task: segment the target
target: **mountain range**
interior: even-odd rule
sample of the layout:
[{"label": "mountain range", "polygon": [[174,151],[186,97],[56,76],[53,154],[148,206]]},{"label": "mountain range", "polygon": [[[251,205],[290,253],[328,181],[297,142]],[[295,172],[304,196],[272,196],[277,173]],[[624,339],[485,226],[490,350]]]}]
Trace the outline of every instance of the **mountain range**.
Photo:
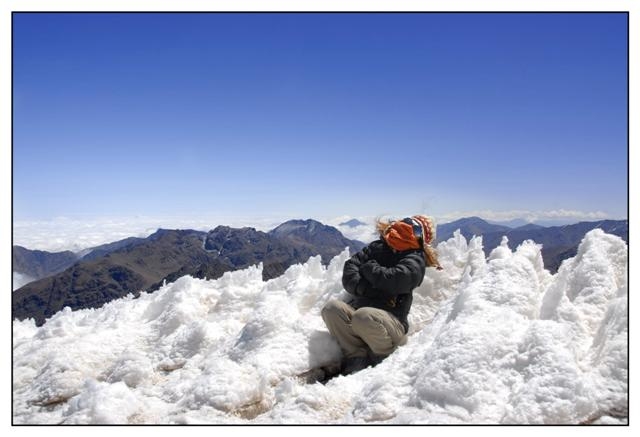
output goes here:
[{"label": "mountain range", "polygon": [[[100,307],[105,303],[132,293],[136,296],[142,290],[149,292],[156,290],[165,282],[172,282],[185,274],[198,278],[216,279],[228,271],[240,269],[263,262],[263,280],[279,277],[290,265],[306,262],[310,256],[320,255],[324,265],[348,246],[352,254],[364,247],[364,243],[346,238],[335,228],[313,220],[290,220],[267,232],[262,232],[250,227],[238,228],[219,226],[209,232],[161,229],[146,238],[130,238],[92,248],[81,253],[33,251],[19,246],[13,246],[13,270],[39,279],[13,291],[12,304],[13,318],[34,318],[37,325],[66,306],[76,309]],[[588,231],[597,227],[623,238],[628,244],[628,221],[583,222],[572,225],[550,227],[528,224],[516,228],[490,223],[478,217],[471,217],[440,225],[437,229],[438,242],[448,240],[458,228],[466,238],[482,234],[485,254],[499,245],[503,236],[507,236],[512,249],[525,240],[531,239],[543,245],[542,254],[546,268],[555,273],[563,260],[575,255],[579,243]]]},{"label": "mountain range", "polygon": [[501,243],[503,235],[507,237],[509,248],[514,249],[525,240],[532,240],[543,246],[542,253],[545,268],[554,273],[558,270],[562,261],[575,255],[579,244],[586,233],[592,229],[599,228],[608,233],[619,236],[628,244],[628,220],[606,220],[594,222],[584,222],[568,225],[546,227],[534,224],[527,224],[514,228],[503,225],[490,223],[478,217],[469,217],[438,226],[437,231],[438,242],[447,240],[453,235],[454,231],[459,229],[462,235],[469,239],[475,235],[483,237],[483,248],[487,255]]},{"label": "mountain range", "polygon": [[[146,238],[132,238],[94,248],[80,259],[73,259],[68,253],[51,255],[52,260],[64,259],[72,264],[60,272],[61,262],[42,262],[54,274],[30,283],[13,292],[12,299],[13,318],[34,318],[39,326],[44,320],[67,306],[75,309],[100,307],[105,303],[132,293],[136,295],[142,290],[150,292],[160,287],[165,281],[170,282],[186,274],[198,278],[217,279],[225,272],[244,268],[263,262],[263,280],[280,276],[290,265],[306,262],[310,256],[320,255],[325,264],[347,247],[354,253],[364,247],[364,243],[347,239],[336,229],[313,220],[291,220],[266,233],[252,228],[234,228],[219,226],[207,233],[193,230],[171,230],[161,229]],[[23,248],[14,249],[14,261],[26,259]],[[29,271],[42,273],[44,268],[29,267]],[[42,254],[36,254],[33,259],[42,261]]]},{"label": "mountain range", "polygon": [[20,246],[14,245],[12,251],[12,263],[13,271],[21,273],[33,278],[38,279],[49,276],[62,271],[77,261],[79,257],[74,253],[70,251],[66,251],[53,253],[39,250],[31,250]]}]

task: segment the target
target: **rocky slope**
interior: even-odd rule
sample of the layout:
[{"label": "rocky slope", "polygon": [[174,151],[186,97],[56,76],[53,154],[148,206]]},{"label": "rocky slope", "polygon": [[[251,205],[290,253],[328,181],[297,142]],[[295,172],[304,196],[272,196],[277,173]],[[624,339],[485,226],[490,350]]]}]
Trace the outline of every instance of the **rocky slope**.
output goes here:
[{"label": "rocky slope", "polygon": [[120,245],[114,250],[110,247],[106,254],[81,260],[60,273],[28,284],[13,293],[12,311],[14,319],[34,318],[37,324],[42,324],[46,319],[67,306],[72,309],[97,308],[110,301],[131,294],[138,295],[140,291],[155,291],[165,282],[171,282],[184,275],[205,279],[217,279],[227,272],[263,263],[263,281],[280,276],[291,265],[305,262],[310,256],[321,255],[325,263],[347,247],[354,252],[362,248],[363,244],[346,239],[336,229],[312,220],[302,221],[294,220],[283,224],[269,233],[258,231],[253,228],[234,228],[219,226],[208,233],[190,230],[160,230],[145,239],[131,239],[130,244]]}]

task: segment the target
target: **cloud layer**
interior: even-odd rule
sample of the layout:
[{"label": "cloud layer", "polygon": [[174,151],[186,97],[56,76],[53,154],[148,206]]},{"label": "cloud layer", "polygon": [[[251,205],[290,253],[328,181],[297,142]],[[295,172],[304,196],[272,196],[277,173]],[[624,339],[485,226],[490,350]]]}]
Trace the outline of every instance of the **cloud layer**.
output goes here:
[{"label": "cloud layer", "polygon": [[465,211],[458,211],[440,215],[438,218],[440,222],[446,222],[455,220],[464,217],[477,216],[487,220],[498,221],[506,221],[520,219],[530,222],[554,220],[571,222],[588,221],[596,221],[611,218],[605,213],[601,211],[588,212],[575,210],[557,209],[559,210],[536,211],[526,210],[517,210],[499,211],[487,210]]},{"label": "cloud layer", "polygon": [[[59,217],[51,220],[33,221],[14,221],[13,226],[13,244],[32,249],[45,250],[54,252],[68,250],[77,252],[84,249],[130,237],[147,237],[159,228],[176,229],[191,229],[208,231],[219,225],[225,225],[235,227],[253,227],[262,231],[269,231],[281,223],[294,217],[269,216],[259,218],[224,216],[192,217],[147,217],[139,216],[131,218],[96,218],[82,219]],[[487,220],[498,221],[507,221],[517,219],[523,219],[530,222],[539,221],[559,221],[570,223],[581,221],[595,221],[610,218],[606,213],[600,211],[590,212],[560,209],[544,211],[518,210],[502,211],[485,210],[469,211],[458,211],[435,216],[437,223],[446,223],[464,217],[477,216]],[[351,216],[345,215],[338,217],[316,217],[319,221],[336,227],[348,238],[368,242],[376,238],[374,227],[376,216]],[[339,225],[354,217],[366,224],[352,228]],[[393,216],[384,216],[380,218],[399,218],[411,214],[398,214]],[[295,217],[305,219],[311,217]]]},{"label": "cloud layer", "polygon": [[155,232],[158,228],[175,229],[190,229],[208,231],[219,225],[226,225],[236,227],[250,226],[263,231],[269,230],[281,223],[280,219],[271,217],[259,219],[251,219],[232,217],[202,217],[198,218],[178,217],[150,217],[74,219],[63,217],[59,217],[52,220],[44,221],[17,221],[13,223],[13,245],[20,245],[33,250],[44,250],[54,252],[68,250],[76,252],[92,247],[130,237],[146,237]]}]

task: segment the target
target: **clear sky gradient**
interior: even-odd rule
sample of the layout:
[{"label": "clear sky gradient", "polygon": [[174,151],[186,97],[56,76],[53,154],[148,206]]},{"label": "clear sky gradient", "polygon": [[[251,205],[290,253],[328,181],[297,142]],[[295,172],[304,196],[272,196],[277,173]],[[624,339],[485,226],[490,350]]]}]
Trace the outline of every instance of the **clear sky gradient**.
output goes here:
[{"label": "clear sky gradient", "polygon": [[13,196],[14,220],[47,219],[59,216],[212,215],[259,216],[273,214],[302,218],[323,216],[419,213],[445,215],[453,211],[568,210],[603,213],[609,218],[627,218],[627,16],[623,14],[273,14],[13,14]]}]

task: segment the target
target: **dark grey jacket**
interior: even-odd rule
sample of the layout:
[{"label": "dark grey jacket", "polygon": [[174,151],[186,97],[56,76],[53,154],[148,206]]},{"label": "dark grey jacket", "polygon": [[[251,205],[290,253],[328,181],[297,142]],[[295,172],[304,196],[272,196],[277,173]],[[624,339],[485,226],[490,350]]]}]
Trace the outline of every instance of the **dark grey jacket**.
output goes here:
[{"label": "dark grey jacket", "polygon": [[342,281],[345,290],[355,298],[347,302],[356,309],[363,307],[373,307],[385,310],[393,314],[405,326],[405,332],[409,331],[407,318],[412,302],[412,290],[421,284],[425,274],[426,264],[422,250],[411,250],[399,252],[393,250],[382,240],[376,240],[346,261],[344,267]]}]

